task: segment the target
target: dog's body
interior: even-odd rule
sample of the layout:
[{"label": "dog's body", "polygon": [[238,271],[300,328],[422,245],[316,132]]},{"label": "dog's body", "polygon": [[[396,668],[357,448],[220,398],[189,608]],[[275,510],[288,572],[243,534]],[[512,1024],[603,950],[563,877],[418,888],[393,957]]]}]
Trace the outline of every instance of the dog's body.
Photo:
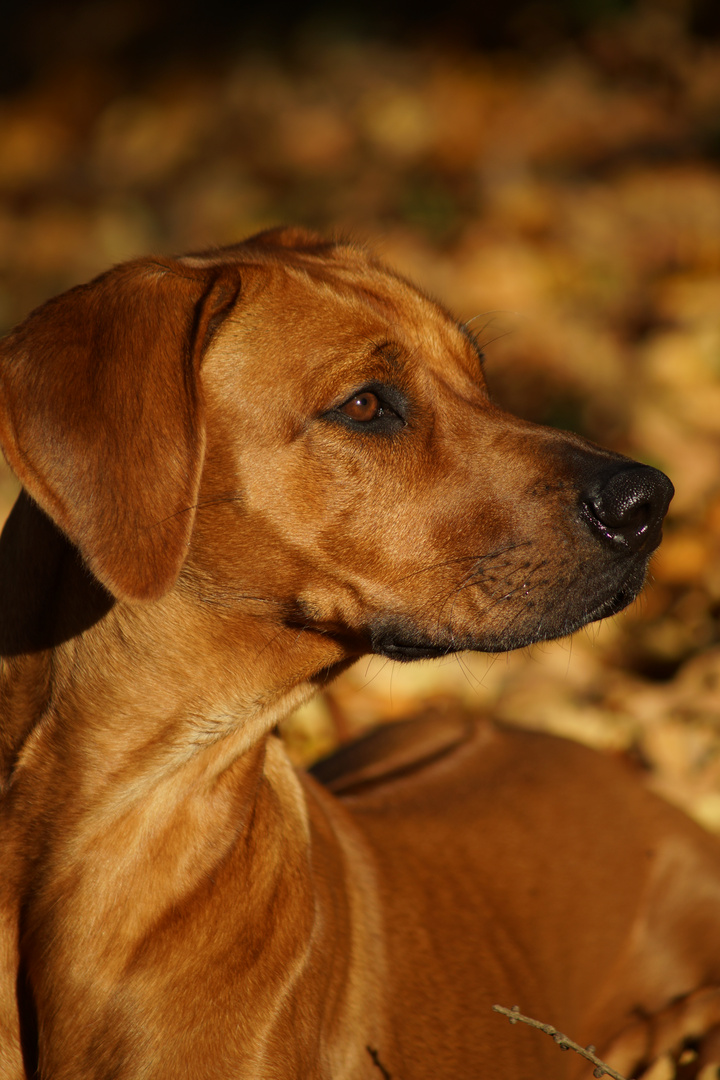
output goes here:
[{"label": "dog's body", "polygon": [[487,400],[475,344],[442,309],[357,251],[286,230],[211,255],[128,264],[42,307],[0,346],[0,442],[25,488],[0,539],[0,856],[0,1078],[280,1077],[375,1078],[572,1076],[581,1066],[536,1033],[511,1027],[490,1010],[493,1003],[517,1004],[630,1068],[697,1035],[711,1057],[720,1013],[720,854],[716,842],[652,796],[626,767],[562,741],[501,731],[458,714],[389,729],[318,768],[318,780],[294,772],[272,730],[277,720],[359,655],[371,651],[405,660],[470,648],[498,651],[566,633],[622,608],[640,589],[672,489],[661,474],[582,441],[508,417]]}]

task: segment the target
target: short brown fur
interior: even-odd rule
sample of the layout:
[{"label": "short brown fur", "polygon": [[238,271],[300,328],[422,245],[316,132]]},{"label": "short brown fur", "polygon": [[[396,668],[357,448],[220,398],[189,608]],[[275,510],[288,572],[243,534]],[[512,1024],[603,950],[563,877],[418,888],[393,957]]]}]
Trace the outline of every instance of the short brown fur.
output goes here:
[{"label": "short brown fur", "polygon": [[[443,309],[358,249],[287,229],[206,255],[131,262],[41,307],[0,345],[0,442],[24,489],[0,539],[0,1077],[55,1080],[202,1077],[498,1078],[573,1077],[586,1067],[535,1032],[513,1028],[491,1011],[492,1003],[517,1004],[630,1070],[697,1035],[700,1057],[716,1054],[720,1003],[720,855],[715,841],[649,793],[631,767],[563,741],[499,728],[457,712],[383,730],[307,775],[294,772],[273,729],[277,721],[358,656],[373,650],[402,659],[469,648],[500,651],[566,633],[627,603],[642,584],[649,550],[622,562],[578,516],[578,490],[598,471],[622,468],[624,460],[579,438],[511,418],[488,399],[474,343]],[[365,387],[389,387],[390,398],[374,429],[362,428],[342,407]]]}]

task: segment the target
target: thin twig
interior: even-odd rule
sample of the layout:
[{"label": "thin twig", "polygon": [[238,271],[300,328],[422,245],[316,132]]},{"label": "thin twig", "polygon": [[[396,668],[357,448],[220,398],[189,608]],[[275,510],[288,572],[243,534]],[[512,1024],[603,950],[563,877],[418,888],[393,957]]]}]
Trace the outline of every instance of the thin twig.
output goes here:
[{"label": "thin twig", "polygon": [[595,1055],[595,1047],[591,1045],[584,1048],[550,1025],[521,1014],[518,1006],[514,1006],[510,1009],[499,1005],[494,1005],[493,1010],[508,1017],[510,1023],[514,1024],[519,1021],[545,1033],[553,1039],[561,1050],[572,1049],[595,1066],[593,1074],[595,1078],[600,1078],[607,1074],[615,1080],[626,1080],[623,1076]]},{"label": "thin twig", "polygon": [[370,1056],[375,1066],[381,1073],[384,1079],[385,1080],[392,1080],[392,1076],[385,1068],[380,1060],[378,1051],[367,1044],[366,1049]]}]

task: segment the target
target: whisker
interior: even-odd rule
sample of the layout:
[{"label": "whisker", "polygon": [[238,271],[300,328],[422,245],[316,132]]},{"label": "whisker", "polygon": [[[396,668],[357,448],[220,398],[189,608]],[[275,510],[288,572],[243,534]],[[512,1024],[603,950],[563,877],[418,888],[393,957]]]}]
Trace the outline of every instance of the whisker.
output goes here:
[{"label": "whisker", "polygon": [[471,671],[467,663],[459,652],[455,658],[459,667],[463,674],[465,679],[473,693],[480,697],[479,690],[483,685]]},{"label": "whisker", "polygon": [[382,657],[382,662],[375,673],[370,677],[368,678],[370,668],[375,660],[379,658],[379,654],[370,654],[366,668],[366,681],[362,683],[358,689],[360,691],[364,690],[374,682],[385,669],[389,663],[391,663],[390,659],[386,657]]},{"label": "whisker", "polygon": [[531,540],[520,540],[491,551],[479,554],[475,553],[463,556],[455,556],[429,564],[409,573],[391,580],[390,585],[395,586],[422,574],[466,562],[478,562],[496,558],[520,548],[533,546]]},{"label": "whisker", "polygon": [[211,506],[234,502],[241,501],[242,497],[241,493],[238,493],[188,505],[163,518],[153,522],[149,528],[156,528],[184,514],[194,511],[204,509]]}]

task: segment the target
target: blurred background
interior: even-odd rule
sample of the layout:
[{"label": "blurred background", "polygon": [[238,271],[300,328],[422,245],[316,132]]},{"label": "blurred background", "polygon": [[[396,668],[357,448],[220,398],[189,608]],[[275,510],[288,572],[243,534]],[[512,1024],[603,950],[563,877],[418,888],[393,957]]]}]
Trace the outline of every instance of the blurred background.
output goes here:
[{"label": "blurred background", "polygon": [[[441,662],[398,666],[375,658],[360,662],[325,694],[285,723],[285,735],[296,762],[307,763],[368,726],[451,698],[515,724],[553,730],[614,753],[629,752],[650,773],[654,785],[712,829],[720,830],[720,6],[713,0],[511,0],[498,4],[451,0],[446,5],[375,0],[305,6],[270,0],[261,5],[193,0],[27,0],[5,13],[0,53],[0,330],[5,331],[41,301],[123,259],[145,253],[174,253],[232,242],[268,225],[298,223],[359,239],[472,323],[486,347],[490,391],[508,408],[531,419],[570,429],[666,470],[678,489],[646,592],[628,612],[564,641],[504,657],[466,656]],[[0,464],[0,521],[18,489]]]}]

